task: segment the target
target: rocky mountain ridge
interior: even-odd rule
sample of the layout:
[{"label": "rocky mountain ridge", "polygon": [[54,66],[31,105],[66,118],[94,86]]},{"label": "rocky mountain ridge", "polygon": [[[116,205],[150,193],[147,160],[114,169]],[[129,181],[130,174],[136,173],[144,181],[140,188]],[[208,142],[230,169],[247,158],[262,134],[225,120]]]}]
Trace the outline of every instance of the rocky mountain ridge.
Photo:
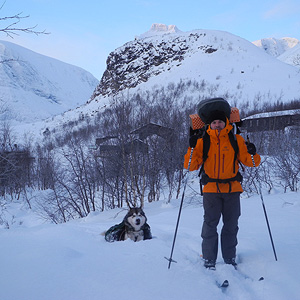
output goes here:
[{"label": "rocky mountain ridge", "polygon": [[178,67],[187,55],[194,53],[198,51],[205,53],[212,53],[218,50],[209,44],[198,45],[194,46],[201,38],[206,36],[206,33],[196,32],[191,33],[187,36],[180,36],[174,35],[167,41],[163,39],[154,39],[148,38],[140,39],[136,39],[132,42],[129,42],[115,51],[110,53],[107,59],[107,67],[105,71],[98,87],[91,98],[91,100],[100,95],[104,96],[109,95],[113,95],[125,89],[134,88],[142,82],[146,82],[152,76],[156,76],[163,72],[176,66]]}]

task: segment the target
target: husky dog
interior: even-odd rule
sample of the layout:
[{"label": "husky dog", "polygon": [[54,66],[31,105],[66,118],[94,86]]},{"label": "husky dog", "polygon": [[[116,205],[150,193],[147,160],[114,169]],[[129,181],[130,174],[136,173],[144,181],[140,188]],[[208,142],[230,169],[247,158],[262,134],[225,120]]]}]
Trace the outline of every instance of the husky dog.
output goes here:
[{"label": "husky dog", "polygon": [[123,241],[127,239],[131,239],[135,242],[152,238],[150,227],[147,223],[147,219],[145,214],[141,207],[137,208],[130,208],[128,212],[121,223],[113,226],[105,232],[105,240],[109,242],[119,241]]}]

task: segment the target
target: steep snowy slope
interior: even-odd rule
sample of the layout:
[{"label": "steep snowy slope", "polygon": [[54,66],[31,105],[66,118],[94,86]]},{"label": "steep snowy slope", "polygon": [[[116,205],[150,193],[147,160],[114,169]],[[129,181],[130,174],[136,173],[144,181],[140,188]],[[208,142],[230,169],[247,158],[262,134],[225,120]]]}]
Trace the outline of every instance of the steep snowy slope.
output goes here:
[{"label": "steep snowy slope", "polygon": [[31,123],[35,121],[45,119],[60,114],[69,109],[73,109],[87,101],[98,83],[98,80],[90,73],[80,68],[34,52],[10,42],[0,41],[0,93],[1,119],[16,120],[23,123]]}]

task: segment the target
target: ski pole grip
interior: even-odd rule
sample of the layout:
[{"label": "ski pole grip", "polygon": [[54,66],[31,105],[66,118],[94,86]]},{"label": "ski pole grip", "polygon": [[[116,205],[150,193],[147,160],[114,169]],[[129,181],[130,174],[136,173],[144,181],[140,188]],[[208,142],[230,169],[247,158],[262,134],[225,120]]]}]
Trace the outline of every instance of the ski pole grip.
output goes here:
[{"label": "ski pole grip", "polygon": [[[255,167],[255,163],[254,159],[253,154],[251,154],[252,164],[253,162],[253,167]],[[250,140],[248,134],[247,137],[247,143],[250,143]]]}]

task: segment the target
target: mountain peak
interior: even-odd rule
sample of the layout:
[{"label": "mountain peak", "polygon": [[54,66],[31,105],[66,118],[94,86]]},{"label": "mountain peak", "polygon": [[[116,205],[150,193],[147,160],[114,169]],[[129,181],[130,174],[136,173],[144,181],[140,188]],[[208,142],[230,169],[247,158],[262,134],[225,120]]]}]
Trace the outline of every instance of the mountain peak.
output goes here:
[{"label": "mountain peak", "polygon": [[181,32],[177,27],[176,25],[168,25],[159,23],[155,23],[151,26],[150,30],[139,36],[137,37],[140,38],[144,38],[152,36],[168,34],[172,33],[176,33]]}]

